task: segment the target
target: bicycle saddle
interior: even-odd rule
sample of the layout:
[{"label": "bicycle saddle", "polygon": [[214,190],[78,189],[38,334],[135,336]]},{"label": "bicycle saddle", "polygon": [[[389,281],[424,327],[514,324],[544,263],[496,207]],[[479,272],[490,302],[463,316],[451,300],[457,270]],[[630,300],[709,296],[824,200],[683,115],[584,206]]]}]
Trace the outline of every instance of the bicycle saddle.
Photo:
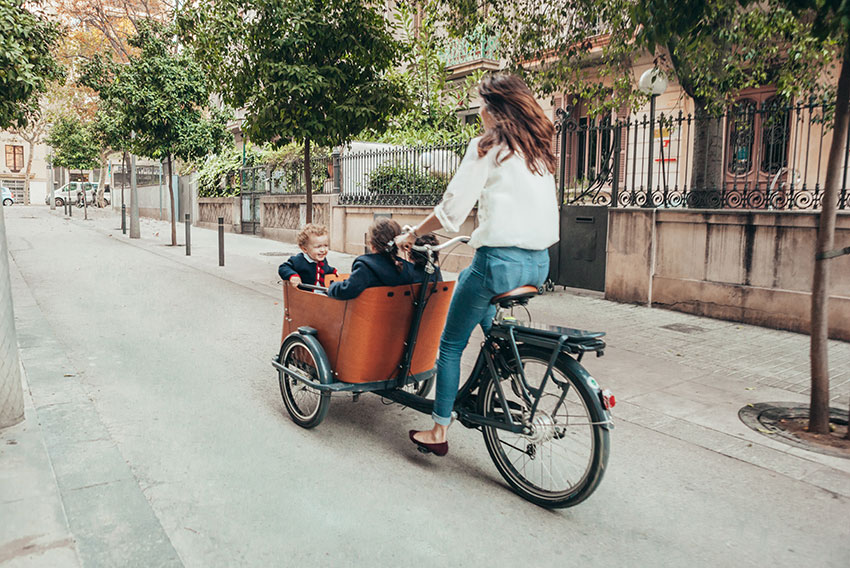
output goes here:
[{"label": "bicycle saddle", "polygon": [[503,308],[508,308],[514,305],[522,305],[526,304],[530,298],[539,294],[537,287],[529,285],[524,285],[504,293],[498,295],[491,298],[490,303],[497,304]]}]

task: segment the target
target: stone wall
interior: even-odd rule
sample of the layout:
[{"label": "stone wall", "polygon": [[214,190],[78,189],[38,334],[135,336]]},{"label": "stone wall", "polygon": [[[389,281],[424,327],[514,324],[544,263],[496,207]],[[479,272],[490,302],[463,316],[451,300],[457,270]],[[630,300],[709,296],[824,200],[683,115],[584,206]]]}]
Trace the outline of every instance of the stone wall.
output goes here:
[{"label": "stone wall", "polygon": [[[357,255],[367,252],[366,236],[369,227],[377,216],[387,216],[397,221],[401,226],[418,224],[432,211],[434,207],[400,206],[349,206],[332,206],[331,221],[331,249]],[[443,271],[458,272],[470,264],[474,251],[471,247],[461,244],[447,254],[441,254],[441,264]],[[460,228],[459,235],[470,235],[476,226],[476,211],[474,210]],[[436,232],[446,234],[445,230]]]},{"label": "stone wall", "polygon": [[[712,317],[808,333],[810,320],[810,297],[818,219],[818,212],[767,212],[716,210],[707,211],[624,209],[610,209],[605,296],[611,300],[646,304]],[[850,340],[850,256],[831,260],[830,313],[830,337]],[[840,213],[837,221],[836,248],[850,245],[850,213]]]},{"label": "stone wall", "polygon": [[219,216],[224,218],[224,229],[228,232],[240,232],[241,228],[240,205],[239,197],[220,197],[218,198],[198,198],[198,209],[197,220],[192,224],[206,228],[217,229]]},{"label": "stone wall", "polygon": [[[297,234],[306,222],[306,196],[302,194],[295,194],[291,195],[268,195],[260,198],[260,213],[261,229],[259,233],[264,237],[286,242],[295,242]],[[336,195],[314,193],[313,198],[312,211],[313,223],[327,225],[330,231],[331,206],[338,200]]]}]

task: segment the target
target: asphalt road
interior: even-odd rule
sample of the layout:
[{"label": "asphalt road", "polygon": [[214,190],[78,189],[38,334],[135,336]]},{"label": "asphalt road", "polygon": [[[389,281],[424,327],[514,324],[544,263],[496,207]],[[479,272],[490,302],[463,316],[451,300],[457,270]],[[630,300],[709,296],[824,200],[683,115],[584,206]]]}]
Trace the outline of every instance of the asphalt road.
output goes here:
[{"label": "asphalt road", "polygon": [[[279,296],[194,268],[165,246],[134,247],[117,231],[111,236],[78,218],[69,221],[43,207],[6,209],[6,225],[13,262],[44,320],[22,321],[22,338],[55,337],[56,370],[80,386],[107,433],[95,441],[117,449],[132,481],[110,497],[108,482],[83,499],[78,496],[92,487],[63,488],[62,495],[72,532],[77,533],[75,516],[101,519],[110,536],[99,540],[96,525],[81,539],[80,557],[91,564],[218,566],[316,565],[555,566],[849,566],[848,498],[656,432],[639,424],[619,422],[613,432],[609,469],[599,489],[589,500],[571,510],[549,511],[531,505],[510,492],[491,462],[479,433],[456,426],[451,431],[451,453],[444,459],[420,455],[407,439],[407,429],[428,426],[428,418],[366,394],[355,404],[348,395],[333,399],[326,421],[310,432],[295,426],[286,414],[270,362],[280,343],[281,308]],[[121,548],[155,530],[162,534],[150,548],[122,557]],[[139,507],[121,508],[135,492],[153,513],[148,523],[133,523]],[[45,437],[56,436],[45,419]],[[38,411],[48,417],[50,405]]]}]

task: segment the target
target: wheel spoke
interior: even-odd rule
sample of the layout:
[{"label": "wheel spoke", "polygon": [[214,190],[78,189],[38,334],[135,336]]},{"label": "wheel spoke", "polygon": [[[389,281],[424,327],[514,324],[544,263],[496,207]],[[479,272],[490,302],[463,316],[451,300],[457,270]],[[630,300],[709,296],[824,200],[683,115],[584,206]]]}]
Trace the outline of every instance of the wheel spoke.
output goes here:
[{"label": "wheel spoke", "polygon": [[[534,418],[527,424],[530,432],[522,434],[511,433],[494,427],[483,427],[484,436],[491,454],[500,471],[519,493],[534,501],[555,506],[569,505],[571,501],[584,499],[595,487],[601,477],[590,473],[600,466],[598,459],[597,432],[601,427],[594,423],[585,397],[591,396],[578,387],[559,365],[552,368],[553,380],[547,381],[544,392],[535,391],[531,394],[539,398]],[[523,366],[529,383],[540,385],[548,367],[548,357],[526,354],[534,349],[528,348],[523,356]],[[490,418],[504,420],[501,399],[491,379],[482,385],[483,413]],[[522,411],[516,418],[518,422],[528,415],[529,407],[513,389],[503,389],[508,404]]]}]

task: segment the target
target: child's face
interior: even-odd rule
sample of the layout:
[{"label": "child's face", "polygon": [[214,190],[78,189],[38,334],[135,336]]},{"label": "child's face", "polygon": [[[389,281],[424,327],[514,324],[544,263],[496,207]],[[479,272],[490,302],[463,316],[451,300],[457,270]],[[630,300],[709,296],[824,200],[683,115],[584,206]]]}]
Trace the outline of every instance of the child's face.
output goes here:
[{"label": "child's face", "polygon": [[308,241],[302,249],[305,253],[313,259],[319,261],[323,261],[327,255],[329,247],[329,239],[328,235],[323,235],[319,236],[315,235],[310,235]]}]

